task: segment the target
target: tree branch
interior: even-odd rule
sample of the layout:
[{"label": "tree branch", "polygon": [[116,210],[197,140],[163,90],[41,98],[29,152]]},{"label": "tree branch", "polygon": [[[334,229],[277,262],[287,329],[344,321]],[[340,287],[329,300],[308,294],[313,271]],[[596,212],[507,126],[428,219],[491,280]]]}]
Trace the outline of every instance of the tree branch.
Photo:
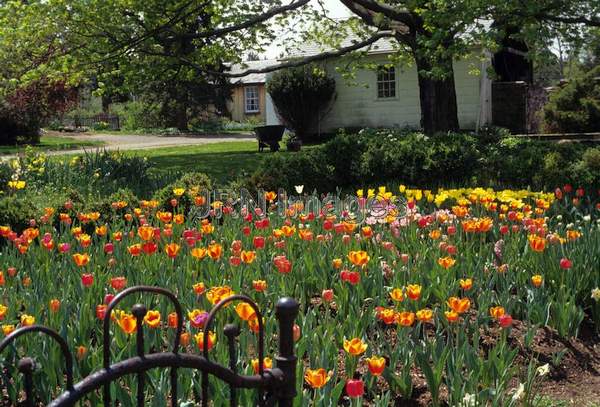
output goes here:
[{"label": "tree branch", "polygon": [[314,62],[322,61],[341,56],[350,52],[356,51],[374,43],[380,39],[384,38],[395,37],[391,32],[381,32],[375,34],[368,39],[354,44],[350,46],[338,48],[334,51],[327,51],[319,54],[292,60],[268,67],[257,69],[249,69],[243,72],[238,73],[224,72],[208,71],[203,67],[185,58],[179,59],[185,64],[201,72],[229,78],[240,78],[252,74],[259,74],[268,73],[287,68],[299,67]]},{"label": "tree branch", "polygon": [[241,23],[236,25],[190,34],[177,35],[178,38],[187,39],[196,39],[221,36],[248,28],[266,21],[275,16],[281,14],[297,9],[309,3],[310,0],[298,0],[287,5],[273,8],[261,14],[248,19]]}]

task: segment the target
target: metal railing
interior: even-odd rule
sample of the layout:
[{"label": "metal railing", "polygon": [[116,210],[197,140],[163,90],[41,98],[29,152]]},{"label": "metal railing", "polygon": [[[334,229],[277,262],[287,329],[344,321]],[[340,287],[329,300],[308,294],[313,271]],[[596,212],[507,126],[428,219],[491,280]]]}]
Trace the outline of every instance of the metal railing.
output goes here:
[{"label": "metal railing", "polygon": [[[207,407],[209,402],[208,387],[209,376],[212,375],[229,384],[230,390],[230,405],[236,405],[237,395],[236,389],[258,389],[258,405],[263,406],[277,405],[287,407],[291,406],[296,393],[296,367],[297,359],[294,353],[293,326],[300,306],[293,298],[281,298],[276,305],[276,315],[279,325],[279,355],[275,358],[276,364],[275,368],[264,370],[263,366],[264,352],[264,340],[263,319],[257,305],[245,295],[235,295],[224,299],[215,305],[209,314],[204,326],[204,332],[208,334],[216,313],[226,305],[234,301],[245,302],[251,306],[258,319],[258,374],[251,376],[239,375],[236,371],[237,359],[234,339],[240,334],[239,328],[231,323],[224,326],[224,333],[228,340],[229,367],[225,367],[209,360],[208,339],[203,342],[202,355],[179,353],[180,339],[183,329],[183,314],[181,305],[173,293],[163,288],[146,286],[135,286],[127,289],[118,294],[108,305],[103,322],[103,368],[88,376],[77,384],[73,383],[73,357],[64,338],[55,331],[47,327],[36,325],[19,328],[6,337],[0,344],[0,353],[18,338],[29,333],[39,332],[47,335],[59,344],[65,363],[65,391],[48,405],[54,407],[74,406],[88,394],[103,388],[103,401],[105,406],[111,406],[110,388],[112,383],[127,375],[137,375],[137,388],[136,397],[138,406],[143,406],[145,402],[145,371],[156,368],[170,368],[171,406],[178,406],[177,392],[178,370],[183,368],[201,371],[202,406]],[[136,346],[137,356],[112,364],[110,358],[110,325],[112,312],[120,301],[129,295],[139,292],[157,294],[167,297],[174,304],[177,315],[176,335],[172,351],[168,352],[145,354],[144,349],[143,319],[146,314],[146,307],[140,303],[132,306],[132,313],[136,319]],[[36,404],[33,386],[33,375],[36,362],[32,358],[25,356],[18,361],[17,368],[22,375],[26,406],[32,406]]]}]

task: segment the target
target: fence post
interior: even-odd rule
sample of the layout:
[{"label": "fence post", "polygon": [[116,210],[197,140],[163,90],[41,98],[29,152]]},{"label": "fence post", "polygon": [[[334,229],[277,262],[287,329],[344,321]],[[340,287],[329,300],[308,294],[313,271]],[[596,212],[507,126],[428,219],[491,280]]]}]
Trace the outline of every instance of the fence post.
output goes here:
[{"label": "fence post", "polygon": [[294,353],[293,325],[299,311],[299,303],[293,298],[286,297],[280,299],[276,305],[276,316],[279,322],[279,354],[276,358],[276,365],[283,373],[284,377],[284,381],[279,393],[279,407],[291,407],[293,404],[293,400],[296,395],[296,370],[297,358]]}]

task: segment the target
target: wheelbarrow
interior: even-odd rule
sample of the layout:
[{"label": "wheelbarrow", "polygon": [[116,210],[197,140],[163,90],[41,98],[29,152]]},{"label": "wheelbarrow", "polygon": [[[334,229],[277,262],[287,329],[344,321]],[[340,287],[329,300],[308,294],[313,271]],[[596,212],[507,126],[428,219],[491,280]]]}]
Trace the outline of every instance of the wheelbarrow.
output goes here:
[{"label": "wheelbarrow", "polygon": [[256,127],[254,129],[258,143],[258,148],[259,152],[263,151],[265,147],[269,147],[272,152],[278,151],[280,147],[278,143],[282,140],[285,129],[285,126],[279,125],[270,125],[266,126],[262,126]]}]

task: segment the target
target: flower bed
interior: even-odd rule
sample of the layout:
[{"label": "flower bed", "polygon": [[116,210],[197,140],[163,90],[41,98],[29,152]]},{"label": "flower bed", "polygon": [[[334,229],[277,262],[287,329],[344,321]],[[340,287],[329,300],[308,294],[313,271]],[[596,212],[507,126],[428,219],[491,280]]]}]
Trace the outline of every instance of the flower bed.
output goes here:
[{"label": "flower bed", "polygon": [[[222,315],[206,338],[201,328],[212,305],[235,292],[249,294],[264,311],[272,310],[274,301],[283,296],[294,296],[302,305],[297,327],[298,388],[306,406],[313,399],[321,406],[351,397],[370,405],[414,402],[456,405],[519,405],[539,397],[545,379],[560,370],[563,356],[555,344],[578,335],[594,338],[600,326],[600,208],[597,194],[566,186],[551,193],[473,189],[426,191],[402,187],[394,192],[384,189],[359,191],[352,209],[328,204],[311,213],[307,194],[287,205],[274,193],[266,193],[267,209],[248,210],[237,202],[213,201],[196,188],[174,188],[165,211],[162,201],[141,201],[137,208],[125,201],[114,201],[105,212],[82,212],[69,200],[59,207],[49,207],[21,233],[0,225],[0,318],[4,335],[18,327],[38,323],[53,327],[64,335],[77,356],[75,375],[82,378],[102,365],[101,324],[107,305],[117,292],[134,285],[157,285],[176,292],[188,315],[182,340],[187,352],[197,352],[207,337],[213,358],[225,363],[227,356],[222,330],[228,319]],[[24,348],[42,362],[34,379],[42,402],[57,394],[63,365],[57,348],[40,344],[39,338],[29,338],[1,356],[2,363],[14,380],[4,380],[6,401],[18,399],[20,385],[13,365]],[[165,302],[139,297],[149,310],[144,321],[149,346],[154,350],[166,348],[174,337],[174,310]],[[255,333],[259,324],[253,310],[244,305],[230,306],[224,314],[241,325],[239,371],[256,372]],[[113,361],[135,355],[135,321],[131,313],[133,302],[124,304],[114,317],[112,347]],[[150,371],[148,399],[161,406],[167,396],[168,371]],[[194,400],[200,385],[195,375],[181,376],[180,400]],[[540,328],[546,326],[555,342],[549,355],[541,349]],[[116,390],[118,399],[128,398],[134,379],[120,382]],[[265,314],[266,339],[276,336],[274,314]],[[227,398],[227,387],[212,382],[215,394]],[[252,405],[252,394],[241,393],[240,405]],[[275,355],[276,340],[267,340],[267,355]]]}]

